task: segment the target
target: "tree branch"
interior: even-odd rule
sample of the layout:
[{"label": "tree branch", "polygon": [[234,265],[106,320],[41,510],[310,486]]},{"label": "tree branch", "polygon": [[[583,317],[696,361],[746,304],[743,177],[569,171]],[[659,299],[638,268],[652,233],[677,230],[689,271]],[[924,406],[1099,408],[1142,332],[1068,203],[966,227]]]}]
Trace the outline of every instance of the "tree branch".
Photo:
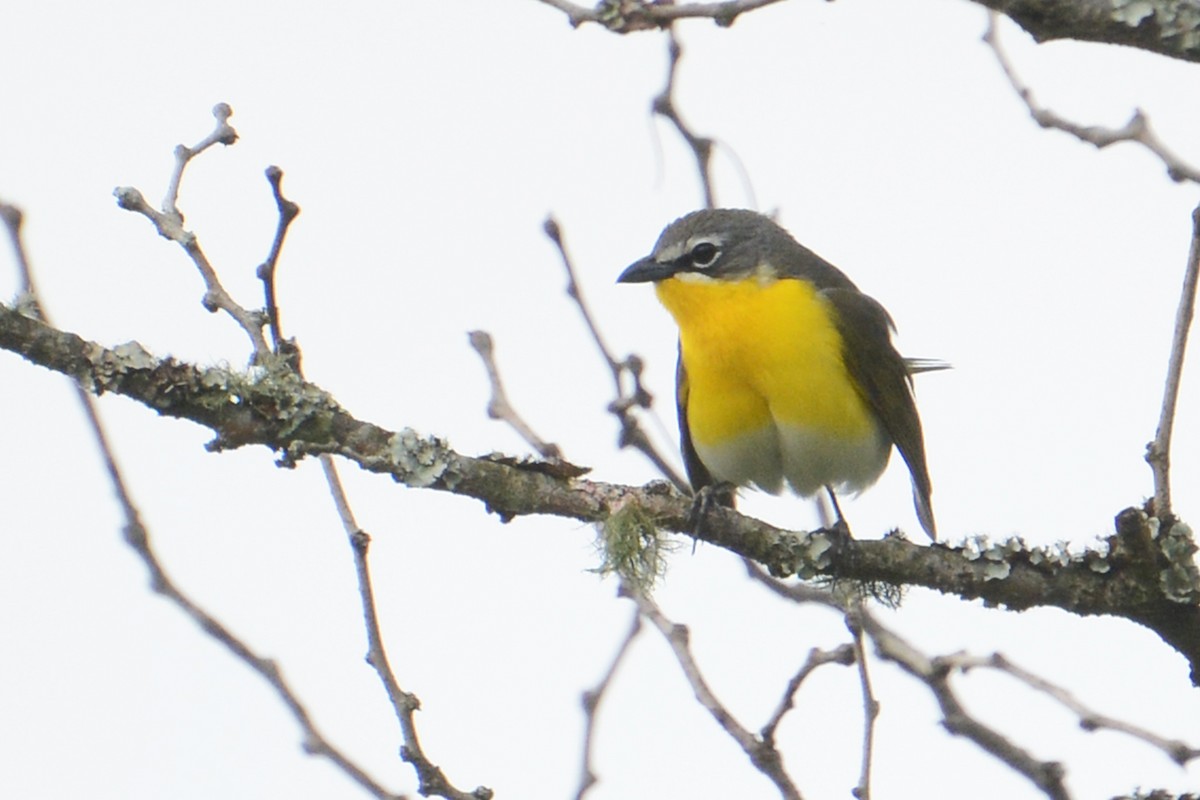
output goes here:
[{"label": "tree branch", "polygon": [[565,13],[571,25],[577,27],[586,22],[598,23],[617,33],[627,33],[643,30],[665,28],[677,19],[692,18],[708,18],[723,26],[731,26],[739,15],[781,1],[777,0],[728,0],[721,2],[670,4],[649,0],[602,0],[593,7],[587,7],[565,0],[539,0]]},{"label": "tree branch", "polygon": [[1187,61],[1200,61],[1200,9],[1195,3],[1175,0],[1011,0],[974,0],[980,4],[1006,15],[1040,43],[1053,40],[1066,39],[1124,45]]},{"label": "tree branch", "polygon": [[[692,500],[661,481],[638,488],[572,478],[555,471],[553,465],[498,456],[472,457],[459,454],[438,437],[425,437],[410,429],[391,431],[354,417],[321,388],[305,381],[288,369],[269,366],[250,375],[218,367],[204,369],[170,359],[156,359],[135,342],[109,349],[56,329],[0,303],[0,346],[43,366],[71,376],[93,393],[113,392],[131,397],[166,416],[189,419],[216,431],[212,451],[259,443],[281,452],[280,464],[290,465],[307,455],[341,455],[367,470],[387,474],[408,486],[448,491],[478,499],[504,519],[526,514],[548,514],[601,523],[632,507],[660,529],[692,534]],[[1017,609],[1051,605],[1080,615],[1118,615],[1150,627],[1191,662],[1194,682],[1200,674],[1200,576],[1191,558],[1196,549],[1186,525],[1178,523],[1165,530],[1140,510],[1129,508],[1117,517],[1117,532],[1095,548],[1074,554],[1060,548],[1029,548],[1016,538],[997,545],[978,538],[960,547],[918,546],[896,535],[877,541],[845,541],[823,531],[788,532],[724,508],[713,508],[707,516],[699,538],[764,565],[773,575],[831,576],[862,581],[924,586],[949,594]]]},{"label": "tree branch", "polygon": [[[973,0],[979,4],[1007,16],[1039,42],[1067,39],[1129,46],[1185,61],[1200,62],[1200,7],[1195,3],[1176,0]],[[774,4],[781,0],[729,0],[721,2],[662,3],[655,0],[604,0],[591,7],[564,0],[538,0],[564,13],[574,28],[588,22],[599,24],[618,34],[668,28],[676,19],[707,18],[722,26],[732,25],[740,15]]]}]

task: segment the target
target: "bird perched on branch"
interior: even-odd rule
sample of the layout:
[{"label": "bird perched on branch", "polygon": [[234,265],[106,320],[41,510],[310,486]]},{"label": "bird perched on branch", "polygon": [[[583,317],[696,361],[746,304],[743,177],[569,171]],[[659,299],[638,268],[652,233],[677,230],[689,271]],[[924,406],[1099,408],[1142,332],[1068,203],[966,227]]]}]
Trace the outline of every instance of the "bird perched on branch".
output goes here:
[{"label": "bird perched on branch", "polygon": [[748,210],[710,209],[690,213],[665,227],[650,255],[629,266],[617,280],[625,283],[654,282],[657,297],[675,319],[680,331],[676,394],[682,453],[690,482],[696,491],[715,485],[754,486],[775,494],[786,486],[806,497],[826,486],[836,507],[835,490],[858,492],[875,483],[887,464],[894,444],[910,471],[918,520],[931,539],[937,539],[922,431],[914,399],[911,376],[917,372],[946,367],[943,363],[903,358],[891,344],[892,320],[881,304],[863,293],[841,271],[805,247],[769,217]]}]

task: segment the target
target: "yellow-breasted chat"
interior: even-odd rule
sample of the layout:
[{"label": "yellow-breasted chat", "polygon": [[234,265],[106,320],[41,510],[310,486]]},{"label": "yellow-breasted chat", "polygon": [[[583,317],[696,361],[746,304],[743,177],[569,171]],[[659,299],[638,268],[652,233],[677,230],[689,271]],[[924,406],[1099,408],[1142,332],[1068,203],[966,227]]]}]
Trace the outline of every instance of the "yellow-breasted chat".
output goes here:
[{"label": "yellow-breasted chat", "polygon": [[683,458],[693,489],[725,483],[779,493],[785,485],[804,497],[822,489],[858,492],[875,483],[887,464],[894,444],[909,469],[918,521],[933,540],[936,534],[922,430],[912,391],[911,373],[933,366],[903,358],[890,341],[894,325],[884,306],[861,292],[844,273],[799,243],[768,217],[748,210],[710,209],[690,213],[665,227],[650,255],[629,266],[618,278],[619,283],[654,282],[657,297],[675,319],[680,332],[676,395]]}]

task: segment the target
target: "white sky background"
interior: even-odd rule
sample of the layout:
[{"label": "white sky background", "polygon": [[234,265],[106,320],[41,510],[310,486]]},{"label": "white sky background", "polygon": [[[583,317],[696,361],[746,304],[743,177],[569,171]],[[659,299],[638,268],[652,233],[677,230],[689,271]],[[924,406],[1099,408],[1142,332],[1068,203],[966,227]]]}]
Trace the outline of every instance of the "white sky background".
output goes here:
[{"label": "white sky background", "polygon": [[[656,476],[638,454],[616,452],[609,377],[564,293],[564,274],[540,227],[548,211],[559,218],[597,318],[615,351],[641,353],[672,451],[674,330],[647,287],[613,285],[619,270],[648,251],[663,224],[701,204],[692,158],[668,126],[647,116],[666,74],[664,37],[570,28],[561,15],[534,1],[346,4],[230,3],[27,3],[0,19],[0,197],[25,208],[27,241],[45,303],[58,325],[109,346],[135,338],[156,353],[204,363],[244,364],[249,348],[231,322],[201,309],[202,284],[181,250],[113,202],[112,187],[131,184],[159,202],[177,142],[194,143],[211,129],[213,103],[230,102],[241,141],[191,164],[180,204],[228,288],[247,306],[260,302],[254,272],[272,238],[276,213],[262,169],[276,163],[302,213],[289,235],[278,278],[285,330],[303,346],[305,372],[363,420],[443,435],[461,452],[526,452],[512,432],[486,418],[487,381],[465,332],[490,330],[511,398],[537,429],[600,480],[638,484]],[[949,359],[957,369],[918,380],[940,530],[950,543],[975,533],[1085,546],[1153,488],[1141,455],[1154,432],[1196,187],[1172,185],[1157,160],[1130,144],[1099,152],[1031,121],[981,42],[986,13],[970,2],[789,2],[746,16],[731,29],[685,23],[677,105],[696,130],[728,145],[716,159],[719,202],[767,210],[891,309],[905,353]],[[28,798],[362,797],[363,793],[327,763],[302,755],[297,728],[268,687],[147,588],[143,567],[120,540],[120,517],[66,380],[0,352],[0,548],[0,796]],[[582,722],[579,695],[600,677],[630,618],[612,580],[598,580],[591,528],[559,519],[520,519],[502,527],[472,500],[412,490],[344,466],[342,474],[371,547],[380,614],[398,680],[424,702],[417,721],[427,753],[461,789],[487,784],[502,798],[568,798],[578,783]],[[264,448],[208,455],[207,431],[107,396],[99,405],[164,564],[180,585],[261,653],[277,659],[325,734],[396,791],[416,791],[385,696],[368,666],[350,555],[315,460],[284,472]],[[929,653],[1001,651],[1106,713],[1200,743],[1200,706],[1182,658],[1134,624],[1044,611],[1014,615],[915,590],[887,620]],[[694,700],[662,639],[646,629],[612,687],[599,721],[593,799],[778,796]],[[656,597],[670,616],[691,626],[696,653],[716,693],[749,728],[760,728],[810,647],[834,647],[848,638],[836,615],[786,606],[747,580],[737,558],[705,545],[680,548]],[[1140,105],[1171,148],[1200,163],[1197,67],[1131,50],[1069,43],[1036,46],[1007,23],[1003,41],[1041,102],[1078,121],[1119,126]],[[1040,797],[1023,779],[942,730],[928,693],[889,664],[873,663],[881,715],[874,786],[877,797]],[[1196,790],[1199,774],[1115,733],[1083,734],[1070,716],[1002,679],[980,674],[962,682],[970,708],[1042,758],[1063,760],[1077,798],[1106,797],[1142,786]],[[862,713],[854,671],[827,666],[806,683],[780,735],[783,755],[806,798],[847,797],[857,777]],[[844,507],[857,537],[877,537],[894,525],[919,533],[903,468],[895,464],[878,486]],[[1176,511],[1196,522],[1200,443],[1195,370],[1185,377],[1173,457]],[[743,510],[795,528],[814,524],[809,503],[747,494]],[[18,282],[6,249],[0,260],[0,296],[11,298]],[[744,164],[754,196],[738,175],[730,151]]]}]

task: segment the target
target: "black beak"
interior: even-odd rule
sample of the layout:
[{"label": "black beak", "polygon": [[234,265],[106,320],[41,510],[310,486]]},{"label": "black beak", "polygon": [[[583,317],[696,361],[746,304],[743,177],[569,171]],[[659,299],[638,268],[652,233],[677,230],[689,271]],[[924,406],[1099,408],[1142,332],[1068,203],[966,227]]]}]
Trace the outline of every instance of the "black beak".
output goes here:
[{"label": "black beak", "polygon": [[671,262],[663,263],[656,261],[652,257],[648,256],[634,263],[624,270],[616,280],[620,283],[630,283],[655,282],[669,278],[677,272],[677,265]]}]

